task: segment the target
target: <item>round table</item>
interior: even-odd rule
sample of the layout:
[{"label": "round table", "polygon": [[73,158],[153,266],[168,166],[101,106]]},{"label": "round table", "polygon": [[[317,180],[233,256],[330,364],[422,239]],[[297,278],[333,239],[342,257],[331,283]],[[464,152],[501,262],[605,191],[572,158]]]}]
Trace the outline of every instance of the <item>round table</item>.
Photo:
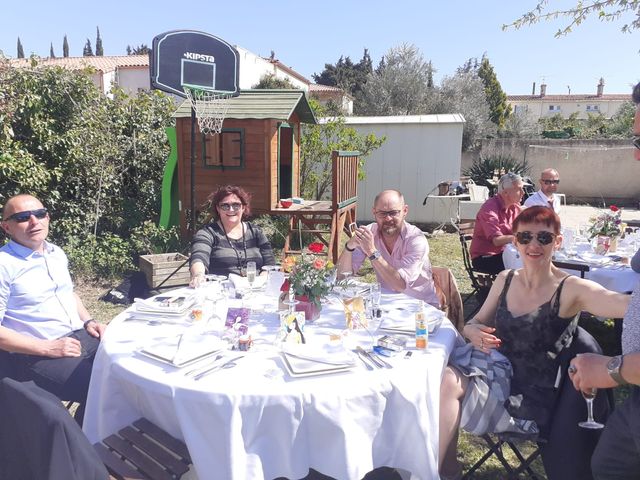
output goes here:
[{"label": "round table", "polygon": [[[249,331],[257,343],[233,368],[221,370],[196,380],[184,374],[188,367],[182,369],[155,361],[140,354],[139,350],[154,340],[173,338],[186,331],[201,335],[211,335],[210,328],[172,323],[149,324],[143,321],[129,320],[127,311],[115,318],[108,327],[95,359],[83,428],[90,441],[97,442],[143,415],[187,444],[199,479],[304,477],[310,468],[338,479],[360,478],[376,467],[389,466],[413,472],[414,478],[437,478],[439,388],[443,369],[458,337],[455,329],[447,319],[430,339],[427,352],[415,351],[408,360],[403,354],[386,359],[394,368],[369,370],[360,361],[348,372],[295,379],[286,372],[280,352],[274,343],[279,325],[278,314],[260,311],[252,315]],[[321,316],[314,324],[307,324],[304,331],[308,344],[327,342],[330,333],[343,333],[345,323],[342,303],[334,301],[324,305]],[[382,309],[406,308],[416,301],[401,294],[382,294]],[[370,348],[374,337],[364,330],[353,330],[344,339],[349,349],[359,345]],[[245,304],[261,310],[259,306],[274,302],[256,293]],[[216,312],[224,319],[227,306],[237,306],[238,300],[219,302]],[[222,323],[212,329],[222,330]]]}]

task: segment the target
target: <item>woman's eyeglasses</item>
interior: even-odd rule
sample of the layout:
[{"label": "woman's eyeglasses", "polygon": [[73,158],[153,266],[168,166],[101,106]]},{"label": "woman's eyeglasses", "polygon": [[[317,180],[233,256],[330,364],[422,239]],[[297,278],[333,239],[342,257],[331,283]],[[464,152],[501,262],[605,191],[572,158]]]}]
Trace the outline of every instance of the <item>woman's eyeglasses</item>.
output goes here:
[{"label": "woman's eyeglasses", "polygon": [[220,205],[219,203],[219,208],[224,211],[228,211],[232,210],[235,211],[239,211],[242,207],[242,203],[221,203]]},{"label": "woman's eyeglasses", "polygon": [[558,179],[544,179],[540,180],[546,185],[558,185],[560,182],[560,180]]},{"label": "woman's eyeglasses", "polygon": [[12,220],[18,223],[23,223],[29,221],[30,217],[34,216],[38,219],[42,219],[46,217],[48,212],[46,208],[43,208],[35,210],[29,210],[15,213],[7,218],[6,220]]},{"label": "woman's eyeglasses", "polygon": [[640,136],[634,136],[632,143],[635,148],[640,149]]},{"label": "woman's eyeglasses", "polygon": [[557,235],[548,231],[540,231],[535,234],[529,231],[522,231],[515,234],[517,242],[522,245],[526,245],[530,243],[535,237],[539,244],[545,246],[551,244]]}]

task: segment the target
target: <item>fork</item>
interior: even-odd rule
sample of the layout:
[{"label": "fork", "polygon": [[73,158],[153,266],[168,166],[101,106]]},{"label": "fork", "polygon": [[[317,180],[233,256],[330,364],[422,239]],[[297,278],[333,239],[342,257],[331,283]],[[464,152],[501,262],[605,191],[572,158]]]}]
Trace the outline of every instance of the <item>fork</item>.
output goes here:
[{"label": "fork", "polygon": [[208,362],[207,361],[205,365],[199,365],[199,366],[184,373],[184,376],[190,376],[196,374],[201,371],[212,366],[213,365],[219,360],[225,356],[222,354],[218,354],[213,361]]}]

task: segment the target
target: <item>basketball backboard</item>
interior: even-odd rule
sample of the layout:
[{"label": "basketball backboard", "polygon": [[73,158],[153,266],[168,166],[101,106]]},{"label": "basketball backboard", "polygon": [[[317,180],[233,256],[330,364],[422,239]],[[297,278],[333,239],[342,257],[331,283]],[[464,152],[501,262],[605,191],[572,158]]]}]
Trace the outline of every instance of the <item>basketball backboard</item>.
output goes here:
[{"label": "basketball backboard", "polygon": [[152,87],[184,97],[185,96],[184,87],[235,95],[239,94],[239,58],[237,50],[227,42],[213,35],[203,32],[188,30],[176,30],[163,33],[154,38],[152,43],[150,75]]}]

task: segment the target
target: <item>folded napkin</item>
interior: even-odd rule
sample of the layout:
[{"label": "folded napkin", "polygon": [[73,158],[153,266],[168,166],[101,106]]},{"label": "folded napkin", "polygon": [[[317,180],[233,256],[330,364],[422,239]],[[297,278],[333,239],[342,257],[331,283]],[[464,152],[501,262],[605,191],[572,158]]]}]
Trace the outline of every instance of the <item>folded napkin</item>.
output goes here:
[{"label": "folded napkin", "polygon": [[353,353],[346,349],[341,345],[322,344],[318,345],[312,344],[294,344],[284,343],[282,346],[282,352],[286,355],[304,360],[330,365],[353,365],[355,362],[355,357]]},{"label": "folded napkin", "polygon": [[216,337],[205,335],[190,334],[190,332],[186,332],[175,337],[153,342],[140,350],[142,354],[177,367],[185,366],[202,358],[213,354],[223,349],[227,348],[227,343]]},{"label": "folded napkin", "polygon": [[[385,312],[383,320],[380,328],[381,330],[405,332],[415,332],[415,310],[407,308],[397,309],[392,308],[391,310]],[[440,326],[445,316],[444,312],[429,304],[424,304],[423,312],[426,320],[429,333],[434,333],[436,329]]]},{"label": "folded napkin", "polygon": [[[231,273],[229,275],[229,279],[233,284],[236,290],[243,291],[249,289],[249,283],[246,277],[244,277]],[[255,289],[260,289],[265,285],[267,277],[266,275],[257,275],[253,287]]]}]

